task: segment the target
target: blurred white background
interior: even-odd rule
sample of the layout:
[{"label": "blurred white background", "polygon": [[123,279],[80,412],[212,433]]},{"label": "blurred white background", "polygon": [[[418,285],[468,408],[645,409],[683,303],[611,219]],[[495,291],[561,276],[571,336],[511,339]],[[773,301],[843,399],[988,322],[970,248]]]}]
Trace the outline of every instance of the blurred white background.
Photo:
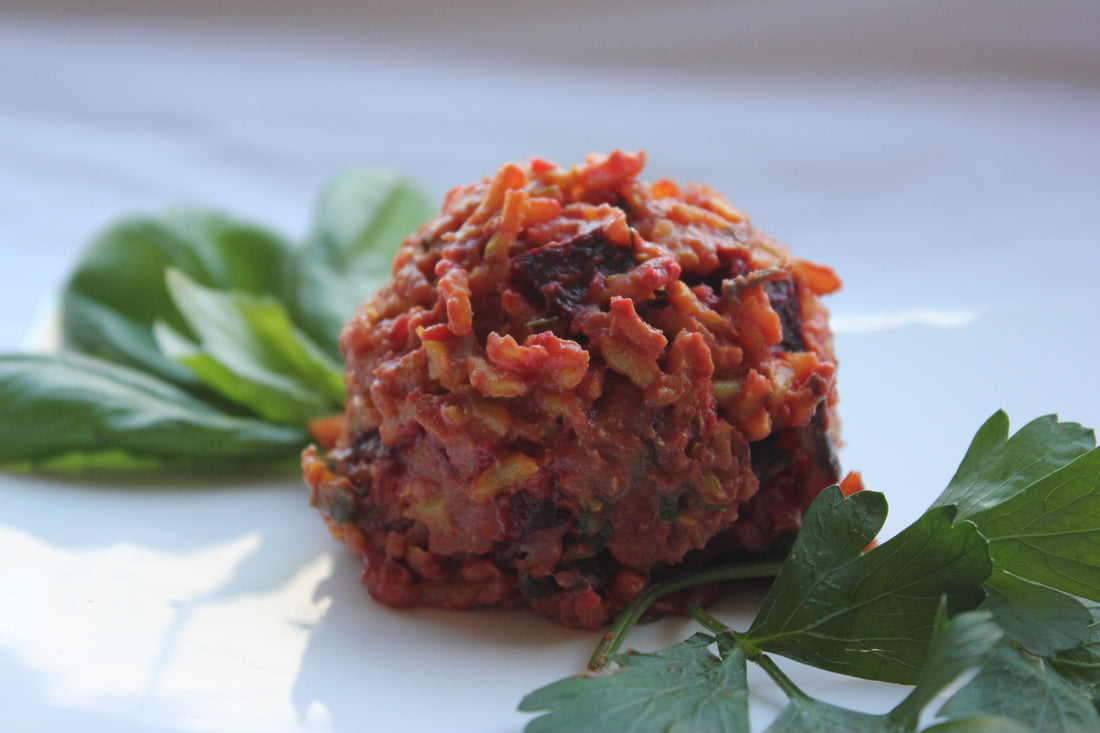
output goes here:
[{"label": "blurred white background", "polygon": [[117,216],[185,201],[217,205],[294,233],[303,231],[314,193],[331,173],[356,164],[388,164],[438,191],[491,173],[504,161],[539,155],[568,165],[592,151],[646,148],[652,160],[648,174],[709,182],[802,255],[833,264],[850,282],[840,304],[903,309],[935,299],[963,305],[1037,288],[1087,288],[1096,272],[1094,232],[1099,231],[1100,5],[1076,0],[870,1],[613,2],[609,0],[504,3],[489,1],[373,3],[65,2],[46,0],[0,10],[0,246],[11,266],[21,269],[0,318],[0,346],[16,346],[42,298],[58,286],[82,243]]}]

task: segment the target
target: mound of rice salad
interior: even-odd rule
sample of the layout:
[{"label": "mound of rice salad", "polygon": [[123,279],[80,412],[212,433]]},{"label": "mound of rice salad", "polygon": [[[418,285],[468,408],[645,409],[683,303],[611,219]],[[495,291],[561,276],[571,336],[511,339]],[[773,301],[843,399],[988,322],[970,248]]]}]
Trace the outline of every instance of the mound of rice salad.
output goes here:
[{"label": "mound of rice salad", "polygon": [[302,463],[313,501],[336,539],[364,558],[363,584],[375,599],[389,605],[466,609],[482,605],[528,606],[568,627],[600,628],[649,583],[681,568],[769,549],[795,532],[805,509],[823,487],[837,482],[835,360],[822,296],[840,288],[833,270],[797,258],[706,185],[639,181],[646,155],[619,151],[567,169],[541,159],[502,166],[494,177],[450,190],[440,214],[402,242],[389,283],[363,306],[343,331],[348,398],[343,430],[331,451],[306,450]]}]

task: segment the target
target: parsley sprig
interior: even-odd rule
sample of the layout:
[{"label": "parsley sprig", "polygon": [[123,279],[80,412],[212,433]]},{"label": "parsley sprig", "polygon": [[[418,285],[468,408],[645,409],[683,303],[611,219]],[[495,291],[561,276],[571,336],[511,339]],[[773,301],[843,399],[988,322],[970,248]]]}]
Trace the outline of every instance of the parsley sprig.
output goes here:
[{"label": "parsley sprig", "polygon": [[[788,557],[779,566],[769,563],[708,568],[658,583],[626,609],[598,647],[585,674],[552,683],[524,697],[519,710],[545,713],[529,722],[527,733],[651,731],[749,732],[747,663],[759,665],[787,696],[788,704],[766,733],[806,731],[977,733],[981,731],[1096,731],[1100,729],[1100,457],[1092,430],[1048,416],[1032,421],[1010,437],[1008,417],[999,411],[981,427],[945,492],[913,524],[885,543],[866,549],[884,524],[888,506],[882,493],[863,491],[846,498],[837,486],[827,488],[810,507]],[[776,579],[749,629],[736,632],[697,606],[689,610],[705,631],[658,652],[618,651],[629,631],[658,597],[698,584],[762,575],[775,571]],[[912,685],[910,694],[892,710],[880,715],[845,709],[806,695],[783,672],[774,655],[857,678]],[[967,672],[973,675],[934,710],[947,689]]]}]

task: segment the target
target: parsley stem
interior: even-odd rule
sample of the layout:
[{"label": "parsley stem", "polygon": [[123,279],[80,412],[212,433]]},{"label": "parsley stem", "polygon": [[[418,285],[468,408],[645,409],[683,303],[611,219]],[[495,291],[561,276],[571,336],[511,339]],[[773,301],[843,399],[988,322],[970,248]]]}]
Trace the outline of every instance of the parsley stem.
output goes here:
[{"label": "parsley stem", "polygon": [[805,699],[806,695],[797,686],[775,663],[770,657],[761,653],[757,655],[750,655],[750,659],[763,669],[783,691],[789,699]]},{"label": "parsley stem", "polygon": [[734,631],[697,604],[689,604],[688,609],[693,618],[702,626],[713,633],[718,634],[726,633],[731,634],[741,648],[745,651],[747,658],[761,667],[784,692],[790,698],[804,698],[805,694],[797,686],[776,664],[771,658],[754,647],[744,642],[740,633]]},{"label": "parsley stem", "polygon": [[751,562],[743,562],[709,567],[670,577],[656,583],[638,595],[621,613],[595,650],[588,663],[588,669],[594,671],[602,669],[608,665],[611,656],[618,651],[630,630],[634,627],[654,602],[669,594],[699,585],[741,579],[775,577],[785,561],[770,559]]},{"label": "parsley stem", "polygon": [[700,605],[694,603],[688,605],[687,609],[691,616],[702,626],[708,630],[716,634],[731,632],[730,628],[701,607]]}]

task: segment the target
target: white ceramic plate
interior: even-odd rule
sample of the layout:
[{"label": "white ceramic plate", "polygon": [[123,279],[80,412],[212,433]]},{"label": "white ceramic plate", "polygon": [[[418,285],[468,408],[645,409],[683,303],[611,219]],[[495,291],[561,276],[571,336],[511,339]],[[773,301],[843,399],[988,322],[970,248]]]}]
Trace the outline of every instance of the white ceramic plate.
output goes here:
[{"label": "white ceramic plate", "polygon": [[[505,611],[459,613],[390,610],[372,603],[358,583],[359,563],[331,541],[298,479],[210,482],[82,481],[0,475],[0,598],[0,678],[4,682],[5,718],[19,730],[335,731],[517,731],[527,718],[513,710],[524,693],[581,669],[599,634],[566,631],[528,613]],[[1003,405],[1018,417],[1057,407],[1082,420],[1100,415],[1096,392],[1081,394],[1071,378],[1051,379],[1051,362],[1097,363],[1100,352],[1074,347],[1075,326],[1056,326],[1061,309],[1034,302],[1014,308],[991,308],[964,322],[939,325],[920,322],[865,331],[844,331],[837,337],[845,368],[846,464],[862,468],[869,485],[890,497],[894,532],[916,517],[947,481],[970,436],[987,413]],[[808,692],[862,709],[885,711],[904,694],[901,688],[845,680],[793,665],[785,666]],[[638,629],[628,644],[655,650],[687,636],[691,622],[671,620]],[[778,711],[783,696],[753,669],[753,718],[759,728]],[[736,628],[747,628],[761,593],[748,589],[722,603],[715,613]],[[1038,334],[1026,352],[1019,349],[1019,331]],[[1096,310],[1095,299],[1074,306]]]},{"label": "white ceramic plate", "polygon": [[[56,289],[82,242],[113,217],[181,201],[212,202],[295,234],[305,228],[312,195],[329,174],[357,163],[383,163],[401,169],[436,190],[493,172],[500,162],[537,154],[569,164],[592,150],[646,147],[652,160],[647,175],[708,181],[801,255],[836,266],[847,286],[834,300],[846,446],[841,459],[891,500],[888,536],[912,521],[945,484],[981,421],[1003,407],[1017,426],[1043,413],[1100,426],[1097,233],[1100,229],[1100,91],[1088,69],[1100,68],[1093,10],[1078,3],[974,2],[948,21],[920,3],[795,3],[687,4],[673,17],[645,2],[628,18],[609,3],[570,3],[568,18],[532,9],[500,10],[476,1],[415,22],[397,12],[297,7],[259,18],[203,4],[188,12],[113,11],[104,2],[77,13],[45,3],[0,27],[0,68],[26,69],[0,82],[0,223],[5,233],[2,348],[15,350],[45,293]],[[582,668],[598,635],[565,631],[524,612],[393,611],[373,604],[358,584],[358,564],[329,539],[298,477],[213,481],[77,479],[0,474],[0,721],[11,731],[389,731],[516,732],[529,718],[514,711],[523,694]],[[787,664],[806,691],[866,710],[886,710],[905,692],[900,688],[847,681]],[[629,645],[652,650],[685,637],[691,623],[671,620],[637,630]],[[755,670],[750,676],[756,730],[779,711],[783,697]],[[748,625],[760,594],[750,591],[716,609],[734,627]]]}]

